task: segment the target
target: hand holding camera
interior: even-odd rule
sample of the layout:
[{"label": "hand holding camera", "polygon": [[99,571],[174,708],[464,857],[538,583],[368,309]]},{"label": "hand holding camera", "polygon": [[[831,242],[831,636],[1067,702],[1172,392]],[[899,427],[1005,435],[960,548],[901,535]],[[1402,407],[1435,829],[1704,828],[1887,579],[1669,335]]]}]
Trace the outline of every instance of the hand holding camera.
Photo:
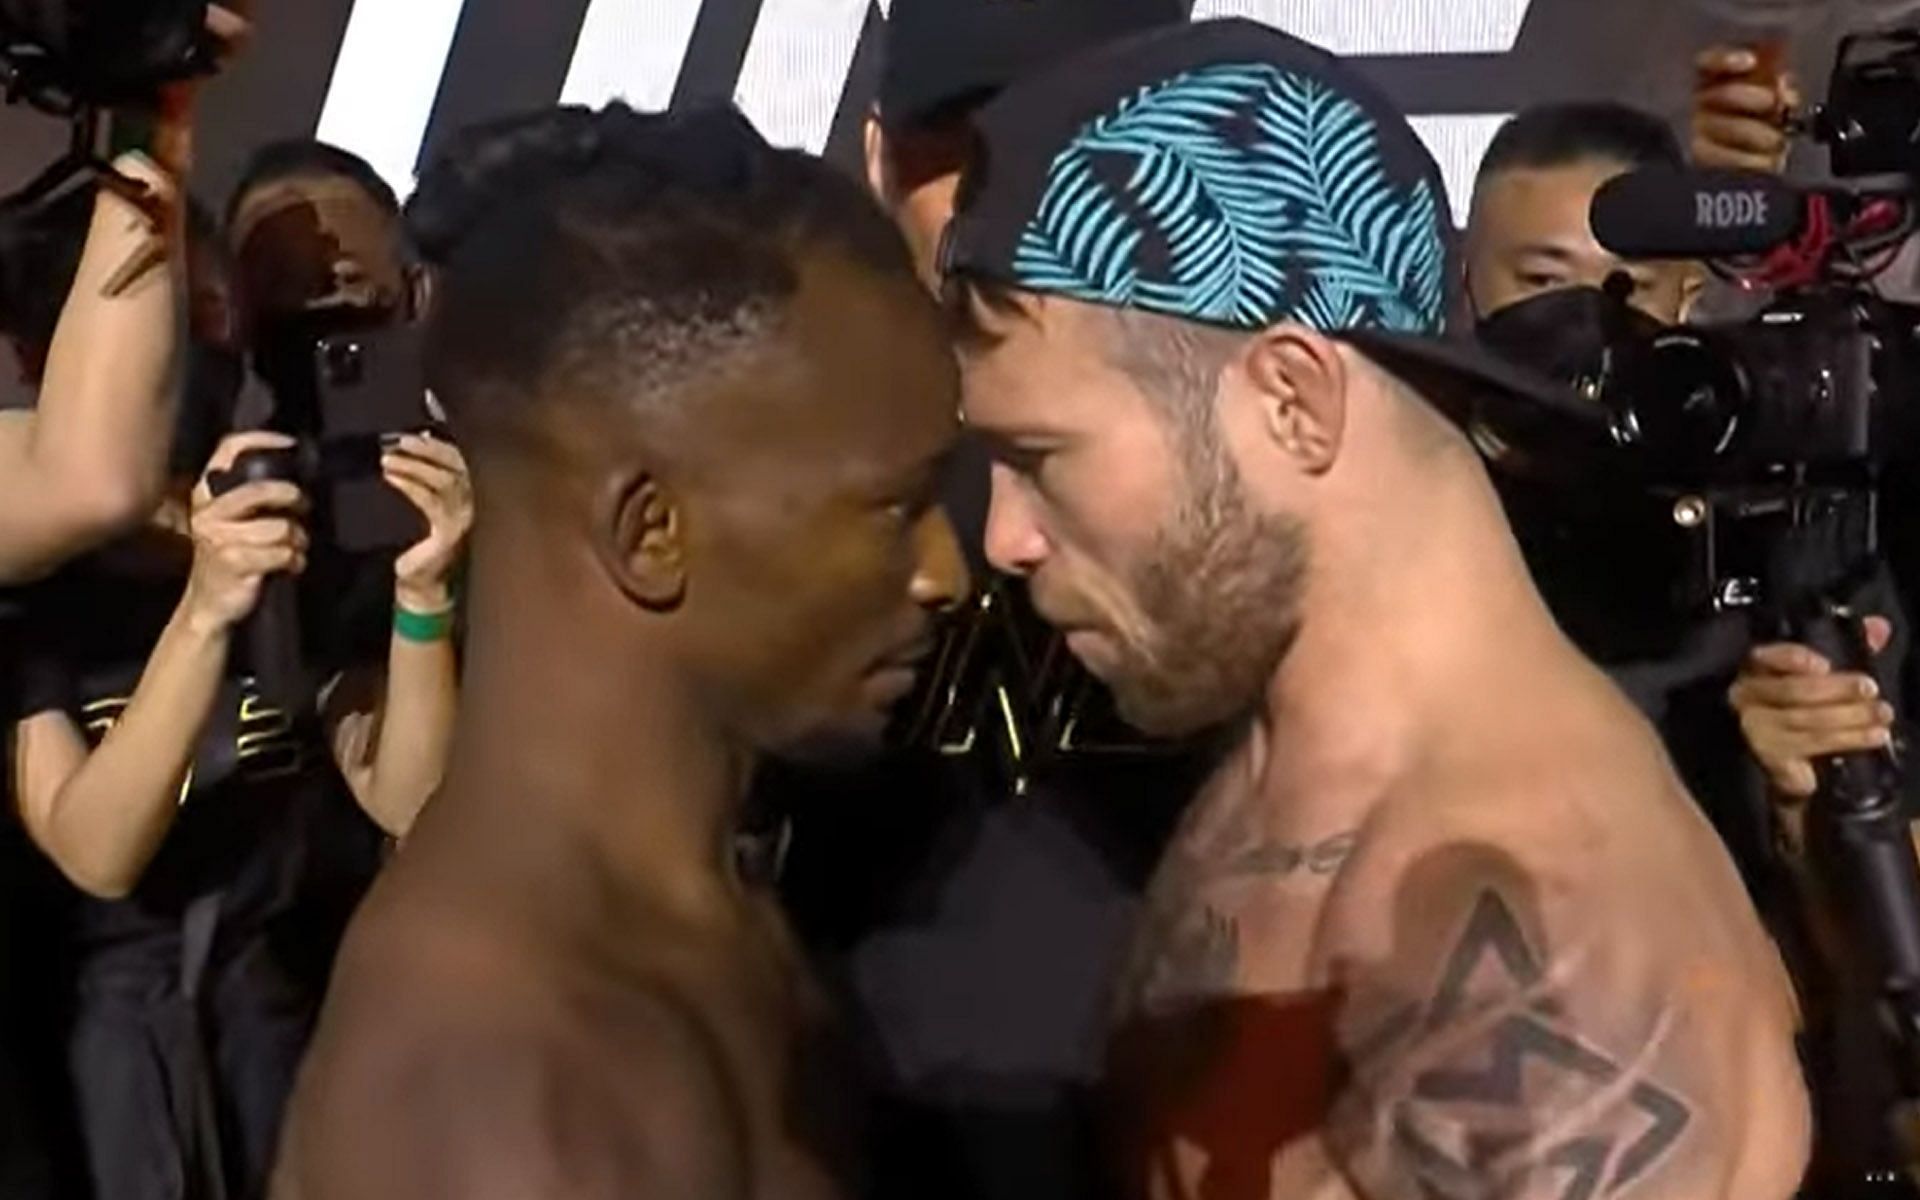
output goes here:
[{"label": "hand holding camera", "polygon": [[473,518],[473,498],[465,460],[456,446],[428,435],[412,434],[399,437],[381,458],[381,474],[387,483],[407,498],[427,520],[428,534],[399,556],[395,565],[396,603],[403,609],[418,613],[441,613],[453,608],[452,578],[460,562]]},{"label": "hand holding camera", "polygon": [[224,634],[252,614],[260,602],[264,580],[278,573],[297,577],[306,567],[309,539],[301,519],[307,507],[303,494],[295,483],[277,479],[259,479],[222,488],[225,476],[244,454],[291,449],[294,441],[278,433],[250,432],[230,436],[221,443],[204,478],[195,489],[191,525],[195,554],[184,603],[192,621],[204,631]]},{"label": "hand holding camera", "polygon": [[[1751,751],[1766,772],[1774,788],[1785,797],[1803,799],[1813,796],[1818,785],[1813,761],[1841,754],[1882,749],[1891,743],[1895,714],[1871,676],[1836,672],[1825,658],[1805,646],[1778,644],[1755,649],[1729,694]],[[1865,621],[1868,646],[1878,655],[1891,641],[1892,626],[1885,618],[1873,617]]]}]

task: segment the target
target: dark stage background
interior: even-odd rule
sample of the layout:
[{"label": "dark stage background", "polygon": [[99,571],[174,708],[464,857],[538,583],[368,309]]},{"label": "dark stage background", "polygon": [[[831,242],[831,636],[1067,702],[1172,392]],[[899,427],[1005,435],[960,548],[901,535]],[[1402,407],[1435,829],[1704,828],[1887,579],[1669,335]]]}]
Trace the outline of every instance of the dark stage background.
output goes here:
[{"label": "dark stage background", "polygon": [[[404,191],[421,154],[463,123],[560,99],[597,103],[618,94],[643,107],[733,96],[771,138],[847,160],[857,147],[857,124],[877,77],[887,3],[882,0],[258,0],[262,36],[251,54],[212,90],[197,189],[212,199],[225,194],[250,146],[266,138],[316,132],[367,155]],[[1499,117],[1528,102],[1611,95],[1680,116],[1691,52],[1711,37],[1777,31],[1791,37],[1801,70],[1821,77],[1836,32],[1920,13],[1918,0],[1198,0],[1199,14],[1255,16],[1357,57],[1419,121],[1459,193]],[[0,188],[21,179],[56,152],[60,132],[42,117],[11,110],[0,115]]]},{"label": "dark stage background", "polygon": [[[771,140],[820,152],[853,167],[860,123],[879,75],[887,0],[256,0],[261,35],[252,50],[208,91],[195,190],[217,210],[252,148],[269,139],[314,134],[364,154],[405,195],[422,157],[464,124],[560,100],[596,104],[619,95],[642,109],[733,97]],[[1459,213],[1485,145],[1504,116],[1528,103],[1613,96],[1683,120],[1692,53],[1715,38],[1786,37],[1797,67],[1819,93],[1838,34],[1920,15],[1920,0],[1194,0],[1196,17],[1236,14],[1258,18],[1357,58],[1410,114],[1442,164]],[[64,133],[55,122],[21,108],[0,109],[0,195],[59,154]],[[0,405],[18,402],[11,370],[0,370]]]}]

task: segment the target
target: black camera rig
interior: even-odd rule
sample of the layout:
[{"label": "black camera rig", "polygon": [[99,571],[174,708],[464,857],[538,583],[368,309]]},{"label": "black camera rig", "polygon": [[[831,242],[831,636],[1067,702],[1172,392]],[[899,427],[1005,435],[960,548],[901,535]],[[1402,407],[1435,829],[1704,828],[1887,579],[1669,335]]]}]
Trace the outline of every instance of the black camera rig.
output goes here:
[{"label": "black camera rig", "polygon": [[[1629,308],[1630,281],[1619,274],[1604,295],[1543,297],[1531,318],[1517,310],[1487,322],[1496,348],[1568,377],[1608,415],[1606,437],[1542,427],[1501,428],[1492,413],[1477,418],[1552,488],[1571,476],[1661,516],[1686,549],[1667,599],[1691,618],[1735,611],[1750,617],[1756,638],[1809,644],[1841,671],[1873,671],[1861,617],[1849,603],[1868,579],[1885,573],[1884,535],[1920,524],[1920,308],[1885,296],[1880,282],[1915,236],[1920,197],[1920,28],[1844,38],[1826,104],[1789,118],[1792,129],[1827,147],[1837,185],[1799,190],[1772,176],[1724,171],[1634,172],[1605,187],[1595,202],[1592,225],[1601,242],[1624,258],[1696,259],[1739,288],[1770,297],[1756,317],[1726,325],[1664,327]],[[1818,764],[1819,792],[1807,811],[1807,849],[1822,906],[1838,914],[1848,961],[1877,991],[1909,1111],[1898,1114],[1906,1134],[1920,1105],[1920,878],[1896,748],[1837,756]],[[1575,321],[1583,304],[1595,330],[1591,355],[1527,343]],[[1920,1142],[1907,1138],[1911,1161],[1920,1162]]]},{"label": "black camera rig", "polygon": [[85,109],[137,103],[149,98],[158,85],[211,71],[219,47],[206,28],[208,0],[0,0],[0,86],[9,102],[24,101],[58,116],[72,116]]}]

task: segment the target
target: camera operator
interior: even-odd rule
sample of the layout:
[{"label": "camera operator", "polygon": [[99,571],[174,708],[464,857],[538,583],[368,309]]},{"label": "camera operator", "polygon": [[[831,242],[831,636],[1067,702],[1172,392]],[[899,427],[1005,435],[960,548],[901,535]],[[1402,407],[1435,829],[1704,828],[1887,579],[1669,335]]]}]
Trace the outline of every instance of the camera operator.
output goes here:
[{"label": "camera operator", "polygon": [[351,671],[326,690],[316,718],[278,711],[259,698],[232,641],[272,573],[300,574],[308,559],[302,495],[292,483],[261,480],[215,496],[208,481],[245,451],[287,445],[283,435],[255,431],[225,438],[189,501],[183,479],[145,529],[78,563],[41,589],[29,618],[28,715],[13,731],[13,787],[19,817],[32,838],[80,892],[67,906],[72,1024],[66,1048],[95,1197],[106,1200],[197,1194],[196,1180],[234,1195],[261,1195],[283,1105],[322,995],[334,945],[377,861],[380,832],[400,838],[439,781],[451,730],[455,688],[450,586],[472,512],[463,460],[449,444],[419,437],[399,442],[382,463],[387,481],[421,509],[431,533],[396,562],[396,618],[385,672]]},{"label": "camera operator", "polygon": [[[1588,213],[1601,187],[1631,170],[1683,167],[1681,146],[1664,121],[1615,102],[1546,105],[1520,113],[1499,130],[1480,167],[1466,236],[1466,293],[1483,342],[1539,367],[1563,374],[1568,364],[1597,361],[1609,337],[1605,289],[1610,281],[1649,325],[1684,322],[1702,291],[1705,273],[1699,264],[1685,261],[1626,261],[1600,245]],[[1719,795],[1740,766],[1723,755],[1702,758],[1703,745],[1724,745],[1732,732],[1721,698],[1743,648],[1733,623],[1678,632],[1667,611],[1666,579],[1642,566],[1647,549],[1603,497],[1580,497],[1570,506],[1566,480],[1519,469],[1494,471],[1494,479],[1536,579],[1563,626],[1587,654],[1598,660],[1663,731],[1691,789],[1714,819],[1751,883],[1769,845],[1740,803]],[[1510,450],[1477,430],[1478,444],[1497,465],[1506,465]]]},{"label": "camera operator", "polygon": [[[229,199],[225,219],[244,338],[253,370],[238,412],[238,427],[272,428],[312,443],[330,438],[328,423],[347,403],[364,412],[369,399],[378,399],[381,440],[439,422],[426,395],[417,341],[411,340],[426,312],[429,278],[409,253],[394,192],[362,158],[318,141],[301,139],[271,143],[253,153]],[[306,650],[318,657],[341,663],[376,658],[384,651],[391,583],[384,559],[418,534],[387,525],[372,553],[367,543],[348,550],[338,540],[349,523],[366,524],[364,487],[353,499],[341,496],[334,473],[322,466],[320,506],[331,509],[333,534],[317,538],[305,593],[329,598],[325,614],[307,613]],[[320,365],[323,343],[345,337],[366,348],[366,388],[358,398],[327,390]],[[400,387],[374,385],[376,376]]]},{"label": "camera operator", "polygon": [[252,157],[230,200],[227,215],[228,238],[257,364],[272,385],[284,386],[289,382],[274,377],[284,369],[307,370],[307,364],[274,362],[276,335],[314,319],[372,326],[417,317],[425,299],[425,274],[407,264],[396,195],[367,162],[352,154],[318,141],[296,140],[267,145]]},{"label": "camera operator", "polygon": [[[1880,534],[1890,564],[1868,593],[1854,598],[1853,611],[1867,614],[1864,632],[1881,678],[1845,672],[1808,646],[1769,644],[1752,649],[1728,695],[1752,760],[1759,765],[1777,809],[1782,862],[1791,869],[1804,870],[1803,805],[1817,791],[1815,761],[1830,755],[1883,748],[1904,739],[1896,722],[1912,695],[1920,664],[1910,652],[1911,631],[1904,598],[1912,593],[1920,528],[1914,528],[1912,497],[1920,483],[1896,470],[1882,481],[1887,493]],[[1882,1033],[1872,1014],[1873,1001],[1831,955],[1813,958],[1829,966],[1801,971],[1816,1026],[1809,1049],[1818,1107],[1825,1130],[1812,1178],[1853,1185],[1903,1158],[1886,1140],[1884,1115],[1895,1102],[1896,1088],[1888,1074]],[[1722,46],[1700,54],[1692,120],[1694,158],[1701,166],[1777,172],[1785,169],[1791,142],[1789,119],[1805,100],[1795,79],[1766,61],[1773,56],[1760,49]],[[1876,291],[1891,301],[1920,301],[1920,270],[1914,259],[1916,242],[1910,238],[1897,260],[1875,282]],[[1920,781],[1909,766],[1905,774],[1907,814],[1916,815],[1915,791]],[[1825,927],[1817,920],[1809,925],[1809,936],[1819,939]]]},{"label": "camera operator", "polygon": [[1518,114],[1499,129],[1480,166],[1467,232],[1467,291],[1475,316],[1486,316],[1543,293],[1577,287],[1600,289],[1618,272],[1632,280],[1631,303],[1659,321],[1672,324],[1686,319],[1706,279],[1699,265],[1686,262],[1627,262],[1602,247],[1591,230],[1588,213],[1598,189],[1621,174],[1646,167],[1681,167],[1685,161],[1672,131],[1659,119],[1623,104],[1596,102],[1540,106]]},{"label": "camera operator", "polygon": [[[1754,650],[1731,697],[1751,749],[1774,791],[1784,800],[1804,800],[1815,792],[1814,760],[1827,755],[1885,747],[1895,738],[1895,710],[1882,695],[1882,684],[1868,676],[1836,672],[1824,657],[1805,647],[1772,644]],[[1784,73],[1768,76],[1755,49],[1717,46],[1701,54],[1693,120],[1695,159],[1704,166],[1770,171],[1784,170],[1790,140],[1786,121],[1803,100],[1795,79]],[[1892,611],[1866,621],[1871,650],[1903,660],[1904,633],[1893,620],[1902,614]],[[1920,287],[1902,286],[1902,275],[1893,272],[1879,285],[1891,298],[1911,300]],[[1902,660],[1890,664],[1904,674],[1910,667]]]},{"label": "camera operator", "polygon": [[[1798,781],[1790,756],[1871,746],[1884,735],[1871,726],[1891,714],[1861,679],[1793,678],[1811,652],[1776,646],[1748,655],[1752,641],[1743,615],[1695,616],[1675,610],[1670,600],[1688,555],[1670,518],[1671,500],[1657,502],[1635,489],[1529,472],[1524,463],[1494,474],[1531,567],[1564,627],[1655,720],[1690,792],[1726,843],[1795,970],[1808,1007],[1805,1049],[1820,1119],[1814,1178],[1820,1186],[1854,1186],[1894,1162],[1881,1115],[1892,1092],[1864,1006],[1840,996],[1809,950],[1797,873],[1780,870],[1774,815],[1749,763],[1749,744],[1779,780],[1812,785],[1810,765]],[[1607,346],[1689,318],[1701,275],[1691,264],[1628,263],[1609,253],[1594,238],[1588,212],[1596,191],[1627,168],[1683,166],[1677,142],[1659,121],[1636,114],[1597,121],[1591,105],[1525,113],[1497,138],[1484,166],[1469,235],[1470,288],[1483,339],[1539,366],[1602,363]],[[1796,100],[1790,80],[1760,88],[1748,75],[1759,59],[1725,54],[1702,59],[1706,94],[1771,113]],[[1726,115],[1705,103],[1694,124],[1697,144],[1716,137],[1732,143],[1714,165],[1772,169],[1785,148],[1784,133],[1729,128]],[[1534,179],[1505,180],[1516,145],[1537,139],[1561,168],[1558,193]],[[1884,573],[1855,598],[1871,611],[1898,612],[1897,597]],[[1615,286],[1647,319],[1627,316],[1600,290],[1616,272],[1631,280],[1631,291]],[[1552,245],[1557,230],[1567,249],[1560,255],[1524,253],[1527,245]],[[1598,153],[1591,138],[1611,124],[1616,149]],[[1628,153],[1617,135],[1631,124],[1645,153]],[[1876,621],[1872,635],[1883,645],[1891,627]],[[1482,443],[1498,465],[1506,448]],[[1789,703],[1809,696],[1826,710]],[[1738,713],[1725,703],[1730,683]]]}]

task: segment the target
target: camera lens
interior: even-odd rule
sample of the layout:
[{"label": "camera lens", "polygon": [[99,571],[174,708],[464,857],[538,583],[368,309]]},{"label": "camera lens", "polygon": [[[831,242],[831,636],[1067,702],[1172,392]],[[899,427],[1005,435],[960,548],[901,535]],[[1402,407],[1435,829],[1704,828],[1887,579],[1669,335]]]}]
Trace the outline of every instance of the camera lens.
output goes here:
[{"label": "camera lens", "polygon": [[359,385],[363,380],[365,368],[365,355],[363,347],[356,341],[337,341],[325,343],[322,362],[327,382],[331,385],[339,387],[351,387]]},{"label": "camera lens", "polygon": [[1620,441],[1659,463],[1680,466],[1716,460],[1726,455],[1735,441],[1749,400],[1747,382],[1736,358],[1707,335],[1697,330],[1677,329],[1657,337],[1622,365],[1609,396]]}]

